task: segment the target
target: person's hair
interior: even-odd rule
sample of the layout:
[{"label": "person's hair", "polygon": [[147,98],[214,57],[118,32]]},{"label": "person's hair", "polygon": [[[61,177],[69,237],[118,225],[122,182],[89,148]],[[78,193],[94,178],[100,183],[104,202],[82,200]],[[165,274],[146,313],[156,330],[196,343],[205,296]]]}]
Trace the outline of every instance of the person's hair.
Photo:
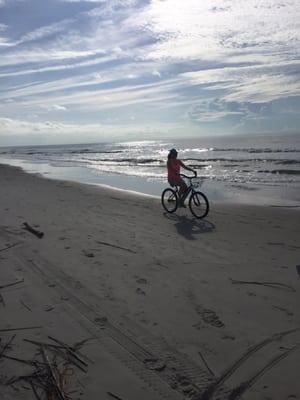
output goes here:
[{"label": "person's hair", "polygon": [[168,155],[168,159],[170,159],[172,155],[178,156],[177,155],[178,153],[176,149],[174,149],[174,148],[170,150]]}]

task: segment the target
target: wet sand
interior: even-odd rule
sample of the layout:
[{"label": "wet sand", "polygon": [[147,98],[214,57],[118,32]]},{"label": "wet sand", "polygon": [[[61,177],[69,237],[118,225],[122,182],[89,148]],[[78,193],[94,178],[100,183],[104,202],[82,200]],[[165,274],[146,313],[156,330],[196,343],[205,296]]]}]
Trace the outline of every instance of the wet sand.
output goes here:
[{"label": "wet sand", "polygon": [[[195,220],[186,208],[173,215],[164,214],[159,200],[83,184],[51,180],[25,173],[17,168],[0,165],[1,202],[0,213],[0,383],[0,399],[32,399],[34,395],[28,380],[19,380],[12,384],[7,384],[12,377],[32,374],[33,366],[3,356],[32,361],[40,347],[24,340],[51,343],[50,335],[77,350],[76,343],[89,339],[80,346],[80,353],[87,365],[67,361],[72,373],[62,385],[62,393],[70,393],[71,399],[114,399],[130,400],[183,399],[237,399],[242,393],[243,399],[300,399],[298,372],[300,358],[299,345],[299,276],[296,266],[300,264],[300,232],[298,208],[212,203],[210,212],[205,220]],[[39,238],[24,228],[24,222],[45,235]],[[46,346],[47,354],[52,357],[51,346]],[[9,331],[16,328],[31,328]]]}]

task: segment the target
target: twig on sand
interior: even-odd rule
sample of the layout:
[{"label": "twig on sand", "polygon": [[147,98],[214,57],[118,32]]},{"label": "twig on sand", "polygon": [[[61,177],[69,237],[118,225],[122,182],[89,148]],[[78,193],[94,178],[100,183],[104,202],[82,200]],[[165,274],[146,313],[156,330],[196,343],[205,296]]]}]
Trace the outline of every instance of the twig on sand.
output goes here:
[{"label": "twig on sand", "polygon": [[39,231],[32,227],[26,222],[23,223],[24,229],[26,229],[27,230],[36,236],[41,239],[44,235],[44,233],[40,231]]},{"label": "twig on sand", "polygon": [[68,353],[82,364],[87,367],[89,365],[79,357],[78,356],[74,350],[75,349],[73,349],[64,343],[59,340],[56,339],[50,336],[48,336],[49,339],[57,343],[65,349]]},{"label": "twig on sand", "polygon": [[120,397],[110,392],[107,392],[108,395],[117,400],[122,400]]},{"label": "twig on sand", "polygon": [[14,328],[0,329],[0,332],[7,332],[23,330],[40,329],[42,329],[42,326],[32,326],[28,327],[22,327]]},{"label": "twig on sand", "polygon": [[96,242],[100,244],[105,245],[107,246],[116,248],[127,251],[128,252],[136,254],[137,252],[131,249],[123,247],[116,245],[106,242],[97,240]]},{"label": "twig on sand", "polygon": [[0,249],[0,253],[2,251],[4,251],[13,247],[19,244],[19,242],[12,244],[4,248]]},{"label": "twig on sand", "polygon": [[0,294],[0,304],[4,305],[2,306],[5,307],[5,302],[3,297],[1,293]]},{"label": "twig on sand", "polygon": [[37,400],[41,400],[41,398],[38,394],[35,386],[31,379],[30,378],[29,382],[31,386],[33,392]]},{"label": "twig on sand", "polygon": [[0,353],[0,359],[4,354],[5,352],[8,348],[15,338],[16,336],[16,334],[14,334],[10,339],[3,347]]},{"label": "twig on sand", "polygon": [[5,288],[13,286],[24,282],[24,278],[21,280],[15,281],[15,282],[3,285],[0,285],[0,290]]},{"label": "twig on sand", "polygon": [[251,281],[247,281],[235,280],[230,278],[232,284],[246,284],[261,285],[278,289],[281,289],[290,291],[295,292],[295,290],[292,286],[280,283],[274,282],[267,282]]},{"label": "twig on sand", "polygon": [[211,370],[206,361],[204,357],[199,350],[198,353],[203,362],[207,369],[210,373],[211,375],[215,377],[215,375],[213,371]]},{"label": "twig on sand", "polygon": [[21,300],[19,300],[22,305],[28,310],[31,312],[32,312],[31,308],[27,305]]},{"label": "twig on sand", "polygon": [[57,380],[57,376],[56,378],[55,372],[52,367],[49,360],[48,356],[44,347],[41,347],[42,354],[45,361],[49,369],[50,374],[53,386],[56,391],[58,396],[61,400],[65,400],[65,397],[61,390],[59,386],[59,382]]}]

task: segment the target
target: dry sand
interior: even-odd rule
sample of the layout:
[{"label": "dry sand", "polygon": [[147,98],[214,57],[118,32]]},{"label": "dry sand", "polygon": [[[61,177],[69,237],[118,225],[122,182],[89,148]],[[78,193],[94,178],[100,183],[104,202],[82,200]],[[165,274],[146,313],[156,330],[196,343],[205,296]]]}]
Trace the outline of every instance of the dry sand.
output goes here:
[{"label": "dry sand", "polygon": [[[20,380],[10,385],[5,384],[12,378],[31,374],[37,367],[2,357],[7,356],[25,360],[40,359],[36,351],[42,348],[23,339],[52,343],[49,334],[70,346],[89,338],[80,348],[80,357],[87,364],[81,369],[69,360],[68,376],[61,384],[63,393],[69,393],[71,399],[102,400],[211,399],[220,399],[271,400],[300,399],[300,381],[299,377],[300,349],[299,289],[300,281],[296,266],[300,263],[300,243],[299,208],[261,207],[214,203],[206,220],[194,220],[187,209],[181,209],[174,215],[163,214],[159,200],[97,187],[47,179],[25,173],[16,168],[0,165],[0,309],[0,399],[36,399],[28,380]],[[24,221],[45,234],[40,239],[23,228]],[[57,364],[65,357],[66,349],[57,354]],[[9,328],[37,327],[28,330],[2,331]],[[45,346],[51,364],[54,351]],[[25,279],[13,286],[1,287]]]}]

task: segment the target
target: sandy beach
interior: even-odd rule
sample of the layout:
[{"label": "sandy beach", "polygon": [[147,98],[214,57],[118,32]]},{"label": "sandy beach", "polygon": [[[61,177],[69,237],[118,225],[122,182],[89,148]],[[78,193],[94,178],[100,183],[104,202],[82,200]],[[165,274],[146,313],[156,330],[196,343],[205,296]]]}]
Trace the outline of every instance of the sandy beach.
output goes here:
[{"label": "sandy beach", "polygon": [[[41,369],[53,371],[60,389],[51,399],[61,398],[93,400],[105,399],[137,400],[182,399],[205,400],[209,399],[280,400],[300,399],[299,365],[300,361],[300,322],[299,311],[300,275],[300,241],[299,208],[212,203],[209,215],[203,220],[194,219],[187,208],[170,215],[165,214],[158,199],[130,194],[121,191],[63,181],[49,180],[13,167],[0,165],[1,208],[0,217],[0,400],[46,398],[43,383],[32,377],[34,373],[42,374]],[[44,235],[40,238],[25,228],[24,222]]]}]

